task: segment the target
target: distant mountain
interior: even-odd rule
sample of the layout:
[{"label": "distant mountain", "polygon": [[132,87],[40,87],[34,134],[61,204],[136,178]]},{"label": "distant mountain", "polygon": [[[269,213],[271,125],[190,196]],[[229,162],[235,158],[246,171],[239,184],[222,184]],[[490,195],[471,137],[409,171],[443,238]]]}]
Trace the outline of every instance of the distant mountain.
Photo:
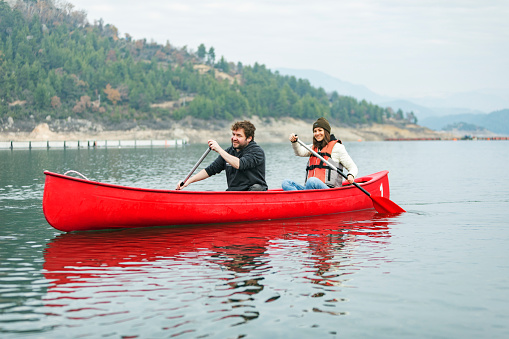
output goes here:
[{"label": "distant mountain", "polygon": [[363,100],[364,99],[369,102],[376,103],[391,100],[391,98],[379,95],[373,92],[363,85],[356,85],[339,79],[322,72],[313,70],[303,70],[295,69],[280,68],[276,69],[281,75],[294,76],[297,78],[307,79],[313,87],[322,87],[327,92],[331,92],[335,91],[341,95],[354,97],[359,100]]},{"label": "distant mountain", "polygon": [[461,123],[476,125],[498,134],[509,135],[509,109],[503,109],[505,110],[496,111],[489,114],[459,114],[440,117],[428,117],[419,122],[420,125],[436,130],[440,130],[449,125],[453,125]]},{"label": "distant mountain", "polygon": [[396,110],[401,109],[406,112],[413,111],[420,121],[432,116],[443,116],[457,114],[480,114],[509,108],[509,96],[507,92],[502,90],[490,89],[481,90],[474,92],[457,93],[439,98],[434,97],[412,98],[394,98],[377,94],[364,86],[343,81],[319,71],[278,68],[277,70],[282,75],[292,75],[299,78],[308,79],[313,86],[320,87],[329,92],[336,91],[340,94],[354,97],[358,100],[364,99],[378,105],[385,107],[390,107]]},{"label": "distant mountain", "polygon": [[393,100],[391,101],[381,102],[377,104],[383,107],[390,107],[394,109],[398,109],[399,108],[406,112],[412,111],[418,118],[419,122],[424,120],[428,118],[446,116],[450,115],[465,114],[485,114],[484,112],[476,110],[472,110],[467,108],[432,107],[421,105],[409,100]]},{"label": "distant mountain", "polygon": [[445,131],[453,132],[454,135],[458,135],[462,133],[466,135],[481,136],[493,136],[494,133],[482,127],[472,124],[465,123],[461,122],[457,123],[456,123],[445,126],[443,129]]},{"label": "distant mountain", "polygon": [[[508,108],[509,108],[509,93],[492,89],[486,89],[477,91],[457,93],[441,98],[433,98],[429,97],[423,98],[412,98],[411,100],[416,103],[424,106],[431,107],[453,108],[464,107],[474,111],[491,112]],[[450,114],[455,114],[451,112]]]},{"label": "distant mountain", "polygon": [[414,112],[418,119],[418,124],[423,119],[429,117],[435,116],[438,114],[435,110],[419,105],[407,100],[393,100],[389,101],[384,101],[377,104],[383,107],[390,107],[395,110],[400,109],[405,112]]},{"label": "distant mountain", "polygon": [[[414,98],[400,99],[379,95],[362,85],[353,84],[336,78],[319,71],[278,68],[277,71],[282,75],[287,75],[309,80],[311,86],[321,87],[328,92],[336,91],[339,95],[351,96],[358,100],[365,100],[383,107],[390,107],[394,110],[400,109],[405,112],[413,112],[418,119],[418,124],[436,130],[440,130],[448,125],[463,124],[472,124],[499,134],[509,135],[509,108],[509,95],[503,90],[484,90],[466,93],[458,93],[440,98]],[[489,114],[485,112],[494,112]]]}]

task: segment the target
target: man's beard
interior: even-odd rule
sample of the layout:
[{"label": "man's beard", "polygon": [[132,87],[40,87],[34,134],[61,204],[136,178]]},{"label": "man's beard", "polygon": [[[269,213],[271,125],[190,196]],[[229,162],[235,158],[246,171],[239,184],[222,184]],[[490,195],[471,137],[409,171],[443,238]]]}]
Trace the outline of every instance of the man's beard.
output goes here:
[{"label": "man's beard", "polygon": [[232,141],[232,146],[235,150],[240,151],[246,147],[247,145],[248,144],[243,145],[239,143],[238,142],[238,146],[234,146],[233,142]]}]

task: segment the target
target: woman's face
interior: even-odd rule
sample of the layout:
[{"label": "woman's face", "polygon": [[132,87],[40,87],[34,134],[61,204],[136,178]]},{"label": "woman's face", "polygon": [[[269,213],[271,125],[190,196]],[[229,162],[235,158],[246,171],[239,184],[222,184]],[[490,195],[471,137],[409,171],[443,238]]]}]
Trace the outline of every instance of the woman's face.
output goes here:
[{"label": "woman's face", "polygon": [[315,139],[319,142],[321,142],[324,138],[324,129],[320,127],[317,127],[313,129],[313,135]]}]

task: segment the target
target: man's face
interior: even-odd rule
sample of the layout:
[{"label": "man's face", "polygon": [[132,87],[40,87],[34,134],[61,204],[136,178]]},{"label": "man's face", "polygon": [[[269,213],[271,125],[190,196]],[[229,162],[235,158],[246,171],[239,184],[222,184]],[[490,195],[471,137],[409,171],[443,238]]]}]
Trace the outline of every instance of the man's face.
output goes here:
[{"label": "man's face", "polygon": [[231,139],[234,150],[235,149],[238,151],[242,149],[247,146],[252,139],[252,137],[250,137],[246,139],[244,129],[240,129],[232,131],[232,135]]}]

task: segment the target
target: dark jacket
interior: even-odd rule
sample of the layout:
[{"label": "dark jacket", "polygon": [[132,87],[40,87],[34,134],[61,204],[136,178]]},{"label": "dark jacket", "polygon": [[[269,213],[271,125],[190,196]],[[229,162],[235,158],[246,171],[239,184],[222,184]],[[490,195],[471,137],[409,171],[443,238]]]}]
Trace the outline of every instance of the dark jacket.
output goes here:
[{"label": "dark jacket", "polygon": [[231,146],[224,150],[229,154],[234,156],[240,159],[239,169],[236,169],[229,164],[219,155],[216,160],[205,169],[208,175],[211,176],[219,173],[223,170],[226,170],[226,175],[228,187],[227,191],[243,191],[248,190],[251,185],[258,184],[267,189],[268,187],[265,180],[265,155],[263,149],[252,140],[245,148],[238,152]]}]

